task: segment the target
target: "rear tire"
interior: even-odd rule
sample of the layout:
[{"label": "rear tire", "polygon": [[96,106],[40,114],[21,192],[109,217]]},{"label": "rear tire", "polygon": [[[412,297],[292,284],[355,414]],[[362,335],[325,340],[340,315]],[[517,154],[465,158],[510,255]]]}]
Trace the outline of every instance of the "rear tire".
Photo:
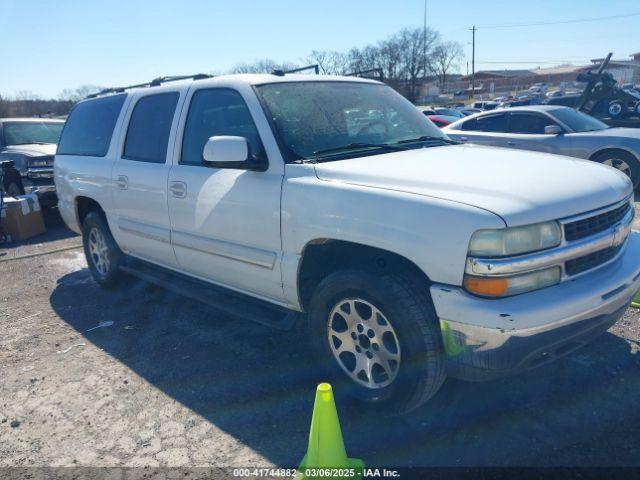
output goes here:
[{"label": "rear tire", "polygon": [[607,165],[617,169],[626,174],[631,180],[635,189],[640,182],[640,164],[637,158],[626,151],[620,150],[608,150],[600,153],[591,158],[593,161]]},{"label": "rear tire", "polygon": [[418,407],[427,401],[439,390],[445,378],[444,350],[438,320],[426,287],[404,275],[392,274],[382,276],[358,270],[346,270],[333,273],[322,280],[312,295],[309,311],[309,330],[314,347],[325,372],[336,386],[335,391],[339,394],[343,392],[383,413],[405,413]]},{"label": "rear tire", "polygon": [[83,222],[82,229],[83,245],[87,263],[92,276],[99,285],[104,288],[113,288],[117,286],[123,275],[120,267],[124,259],[124,255],[117,245],[112,235],[105,219],[101,214],[95,211],[91,211],[86,216]]}]

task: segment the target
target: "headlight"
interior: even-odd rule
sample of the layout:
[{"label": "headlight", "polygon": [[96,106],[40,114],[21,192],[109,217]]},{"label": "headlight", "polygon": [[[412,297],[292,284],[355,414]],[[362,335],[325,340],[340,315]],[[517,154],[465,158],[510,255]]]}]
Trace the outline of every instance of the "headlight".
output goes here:
[{"label": "headlight", "polygon": [[518,275],[499,277],[484,277],[465,275],[464,282],[465,288],[471,293],[488,297],[503,297],[515,295],[551,286],[559,283],[561,279],[561,270],[559,266],[546,269]]},{"label": "headlight", "polygon": [[476,257],[501,257],[533,252],[558,246],[561,242],[562,236],[560,225],[554,221],[525,226],[501,229],[481,230],[474,233],[471,239],[469,247],[469,256]]}]

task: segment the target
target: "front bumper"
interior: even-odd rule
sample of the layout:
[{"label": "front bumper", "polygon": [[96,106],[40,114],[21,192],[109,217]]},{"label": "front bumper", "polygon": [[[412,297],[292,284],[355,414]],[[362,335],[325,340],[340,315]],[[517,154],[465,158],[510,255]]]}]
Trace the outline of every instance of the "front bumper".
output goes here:
[{"label": "front bumper", "polygon": [[26,194],[30,194],[34,193],[38,195],[39,202],[44,207],[53,206],[57,204],[57,197],[55,185],[44,182],[34,181],[23,179],[24,189]]},{"label": "front bumper", "polygon": [[499,299],[484,299],[471,295],[460,288],[437,284],[431,286],[431,293],[440,322],[447,354],[449,375],[466,380],[481,380],[499,377],[536,367],[573,351],[605,331],[622,316],[640,286],[640,234],[632,232],[616,260],[575,278],[552,287],[516,296]]}]

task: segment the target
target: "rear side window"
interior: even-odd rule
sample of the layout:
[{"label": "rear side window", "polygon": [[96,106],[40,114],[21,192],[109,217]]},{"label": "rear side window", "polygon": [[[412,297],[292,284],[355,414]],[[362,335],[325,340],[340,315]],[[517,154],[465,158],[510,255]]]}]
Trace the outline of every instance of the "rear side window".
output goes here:
[{"label": "rear side window", "polygon": [[165,163],[171,127],[179,95],[178,91],[142,97],[135,105],[129,124],[122,158],[139,161],[155,163]]},{"label": "rear side window", "polygon": [[63,130],[56,154],[65,155],[70,155],[103,157],[107,154],[115,125],[125,99],[127,95],[121,94],[82,102],[76,105],[70,113]]},{"label": "rear side window", "polygon": [[472,119],[464,123],[461,130],[473,131],[494,132],[506,132],[507,129],[506,114],[500,114],[498,115],[491,115]]}]

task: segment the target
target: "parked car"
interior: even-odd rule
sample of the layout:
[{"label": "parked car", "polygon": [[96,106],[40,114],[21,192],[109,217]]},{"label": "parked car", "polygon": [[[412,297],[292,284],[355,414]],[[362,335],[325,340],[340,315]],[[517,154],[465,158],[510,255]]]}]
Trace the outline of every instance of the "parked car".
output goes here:
[{"label": "parked car", "polygon": [[460,119],[462,117],[457,116],[445,115],[426,115],[437,127],[442,128]]},{"label": "parked car", "polygon": [[498,103],[494,101],[478,101],[473,103],[471,107],[475,109],[478,109],[483,111],[492,110],[498,107]]},{"label": "parked car", "polygon": [[446,127],[446,134],[451,138],[459,141],[492,146],[545,152],[591,160],[616,168],[631,178],[635,187],[640,181],[640,130],[631,128],[612,128],[595,118],[570,108],[561,106],[539,105],[541,106],[517,107],[504,111],[481,113],[461,120]]},{"label": "parked car", "polygon": [[473,114],[482,112],[482,110],[473,108],[462,108],[458,109],[463,116],[465,117]]},{"label": "parked car", "polygon": [[8,176],[4,181],[3,189],[7,195],[12,196],[28,193],[37,193],[41,204],[45,207],[55,205],[57,201],[53,177],[53,162],[57,144],[64,124],[63,120],[32,118],[2,118],[0,122],[0,160],[12,160],[19,175]]},{"label": "parked car", "polygon": [[98,284],[113,289],[127,272],[215,306],[226,313],[285,329],[302,322],[325,377],[357,398],[387,412],[404,412],[420,406],[436,393],[447,376],[478,380],[522,372],[569,353],[606,330],[622,316],[640,285],[640,236],[630,231],[634,213],[631,181],[620,172],[592,162],[560,161],[556,156],[463,145],[451,141],[402,96],[381,82],[347,77],[278,74],[230,76],[179,82],[154,81],[144,88],[118,89],[78,103],[68,117],[54,163],[61,215],[72,230],[81,233],[89,271]]}]

